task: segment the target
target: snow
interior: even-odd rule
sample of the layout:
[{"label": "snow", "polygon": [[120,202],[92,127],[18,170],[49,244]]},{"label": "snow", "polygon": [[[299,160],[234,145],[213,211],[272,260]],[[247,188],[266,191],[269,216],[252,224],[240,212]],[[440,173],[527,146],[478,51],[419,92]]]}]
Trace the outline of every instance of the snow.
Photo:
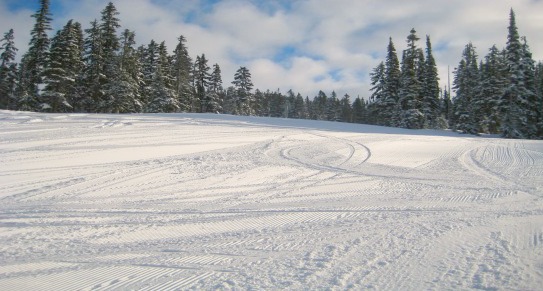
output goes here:
[{"label": "snow", "polygon": [[462,135],[447,131],[411,130],[342,123],[205,114],[142,114],[120,115],[86,114],[52,114],[0,111],[0,290],[57,290],[306,289],[440,290],[446,289],[538,290],[543,284],[543,142]]}]

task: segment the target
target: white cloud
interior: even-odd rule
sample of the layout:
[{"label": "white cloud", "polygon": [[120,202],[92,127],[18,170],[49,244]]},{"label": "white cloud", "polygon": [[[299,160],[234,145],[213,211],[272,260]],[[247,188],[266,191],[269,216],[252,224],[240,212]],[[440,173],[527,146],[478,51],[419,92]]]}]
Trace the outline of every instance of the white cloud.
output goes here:
[{"label": "white cloud", "polygon": [[[494,43],[501,48],[505,46],[509,11],[511,7],[515,10],[520,34],[526,35],[536,60],[543,60],[543,39],[539,36],[543,28],[543,1],[519,0],[473,1],[469,0],[447,1],[422,0],[416,1],[392,0],[388,1],[368,0],[310,0],[288,1],[288,7],[276,2],[262,2],[246,0],[224,0],[217,3],[205,0],[112,0],[120,12],[121,24],[126,28],[136,31],[138,44],[147,44],[150,40],[165,41],[170,51],[176,47],[178,36],[183,35],[189,40],[187,44],[192,57],[204,53],[211,63],[220,63],[225,87],[229,85],[238,66],[248,66],[251,71],[255,85],[262,90],[279,88],[285,93],[289,88],[311,97],[321,90],[328,93],[335,89],[339,96],[348,93],[352,96],[369,96],[368,72],[384,58],[389,37],[392,37],[399,55],[405,47],[405,39],[413,26],[421,39],[418,46],[425,47],[425,34],[430,34],[443,85],[447,79],[447,66],[454,68],[460,59],[463,48],[470,40],[477,48],[481,58]],[[80,22],[86,28],[91,20],[100,17],[100,12],[109,0],[59,0],[52,3],[64,5],[61,13],[54,15],[54,25],[58,30],[70,17]],[[8,12],[0,0],[0,26],[5,28],[14,27],[16,34],[17,46],[25,52],[33,22],[29,16],[33,11]],[[285,47],[295,52],[286,58],[280,55]]]}]

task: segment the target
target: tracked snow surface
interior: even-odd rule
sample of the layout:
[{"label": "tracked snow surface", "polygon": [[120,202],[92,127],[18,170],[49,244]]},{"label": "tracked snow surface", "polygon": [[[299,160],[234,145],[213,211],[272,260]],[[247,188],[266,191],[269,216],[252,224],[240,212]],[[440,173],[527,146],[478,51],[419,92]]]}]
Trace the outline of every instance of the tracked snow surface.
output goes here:
[{"label": "tracked snow surface", "polygon": [[543,283],[543,142],[467,136],[445,131],[417,131],[341,123],[203,114],[146,114],[136,115],[48,114],[0,111],[0,290],[101,290],[254,289],[276,290],[333,289],[423,290],[432,289],[541,290]]}]

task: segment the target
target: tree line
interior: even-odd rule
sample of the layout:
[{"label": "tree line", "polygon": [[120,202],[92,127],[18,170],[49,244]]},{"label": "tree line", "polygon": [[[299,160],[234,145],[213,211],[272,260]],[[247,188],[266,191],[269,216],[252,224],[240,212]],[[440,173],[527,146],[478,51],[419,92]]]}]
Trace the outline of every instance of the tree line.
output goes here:
[{"label": "tree line", "polygon": [[426,37],[426,47],[425,52],[415,44],[419,39],[414,28],[407,38],[407,47],[403,52],[400,64],[391,38],[389,44],[385,62],[381,62],[371,73],[372,93],[368,107],[373,122],[381,125],[411,128],[449,128],[471,134],[499,134],[507,138],[520,138],[539,139],[543,138],[543,62],[536,65],[525,37],[519,37],[514,12],[511,8],[506,47],[500,51],[495,44],[484,58],[479,60],[473,44],[469,43],[465,46],[461,60],[454,71],[453,88],[455,95],[451,100],[451,88],[439,89],[438,76],[429,36]]},{"label": "tree line", "polygon": [[135,32],[121,28],[118,11],[111,1],[102,11],[100,19],[92,21],[89,28],[83,29],[80,23],[70,20],[49,39],[52,17],[49,7],[49,0],[40,0],[40,8],[32,16],[35,20],[28,51],[24,53],[19,63],[15,62],[17,50],[14,44],[14,30],[9,30],[1,40],[0,71],[0,109],[52,112],[134,113],[139,112],[207,112],[361,123],[418,129],[422,128],[451,129],[473,134],[484,133],[499,134],[511,138],[543,138],[542,98],[543,78],[543,65],[532,60],[526,38],[519,38],[514,12],[511,10],[507,48],[500,50],[493,46],[486,57],[479,62],[473,44],[468,44],[454,73],[454,98],[451,99],[450,88],[441,89],[430,39],[426,36],[426,49],[419,48],[415,29],[411,30],[400,63],[393,41],[389,38],[386,59],[371,71],[371,95],[367,100],[358,97],[353,100],[346,94],[339,98],[334,91],[328,95],[322,91],[310,99],[290,90],[286,92],[254,89],[250,72],[245,66],[238,69],[230,86],[224,88],[219,64],[212,65],[203,53],[194,60],[189,56],[186,38],[181,35],[174,50],[171,54],[163,41],[136,46]]}]

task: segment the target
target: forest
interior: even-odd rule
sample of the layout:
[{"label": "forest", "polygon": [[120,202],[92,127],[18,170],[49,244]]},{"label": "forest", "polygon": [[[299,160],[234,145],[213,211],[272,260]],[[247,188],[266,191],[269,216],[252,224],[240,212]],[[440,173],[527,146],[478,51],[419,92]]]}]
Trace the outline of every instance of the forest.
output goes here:
[{"label": "forest", "polygon": [[212,64],[203,53],[192,59],[189,52],[186,38],[181,35],[174,50],[170,52],[163,41],[138,46],[135,41],[135,32],[121,27],[118,11],[112,1],[102,10],[99,20],[93,20],[85,30],[78,21],[70,20],[50,38],[52,16],[49,0],[40,0],[40,7],[32,16],[34,23],[28,50],[22,54],[20,62],[15,62],[18,51],[14,44],[15,34],[11,28],[0,41],[0,109],[43,112],[117,113],[171,113],[175,112],[214,113],[321,120],[369,124],[416,129],[448,129],[470,134],[493,134],[508,138],[543,139],[543,63],[533,59],[526,37],[520,37],[513,8],[510,12],[506,46],[501,49],[494,44],[483,58],[479,58],[472,42],[466,45],[459,63],[454,66],[452,85],[440,88],[436,62],[433,54],[430,36],[426,36],[425,48],[419,47],[420,38],[413,27],[410,31],[400,60],[392,38],[389,39],[386,56],[371,72],[371,90],[369,98],[336,95],[335,90],[328,94],[321,90],[315,97],[304,96],[292,90],[285,92],[255,89],[252,82],[250,70],[244,66],[239,67],[231,84],[223,85],[220,64]]}]

